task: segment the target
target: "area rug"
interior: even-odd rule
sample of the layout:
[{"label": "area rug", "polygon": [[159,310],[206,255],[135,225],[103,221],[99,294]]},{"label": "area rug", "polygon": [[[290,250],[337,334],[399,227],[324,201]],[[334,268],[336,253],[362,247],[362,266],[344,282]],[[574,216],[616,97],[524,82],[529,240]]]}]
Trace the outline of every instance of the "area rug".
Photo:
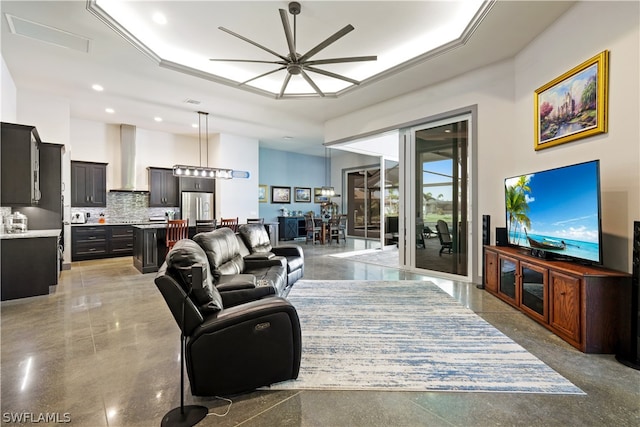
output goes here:
[{"label": "area rug", "polygon": [[398,249],[394,247],[394,248],[382,250],[380,249],[373,249],[358,251],[339,253],[328,255],[337,258],[345,258],[354,261],[395,268],[399,268],[399,254]]},{"label": "area rug", "polygon": [[583,394],[581,390],[435,285],[426,281],[322,281],[300,280],[293,287],[288,298],[298,311],[302,332],[302,360],[298,379],[273,385],[270,389],[377,390]]}]

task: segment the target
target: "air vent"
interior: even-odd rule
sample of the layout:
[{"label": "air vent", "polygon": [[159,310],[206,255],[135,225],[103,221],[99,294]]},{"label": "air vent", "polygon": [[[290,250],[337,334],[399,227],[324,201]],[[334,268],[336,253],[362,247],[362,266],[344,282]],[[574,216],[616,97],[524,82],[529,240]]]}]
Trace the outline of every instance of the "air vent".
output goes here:
[{"label": "air vent", "polygon": [[10,29],[13,34],[24,36],[36,40],[56,46],[88,53],[90,46],[90,39],[74,34],[41,24],[23,19],[12,15],[6,14]]},{"label": "air vent", "polygon": [[187,98],[182,102],[190,104],[197,105],[201,104],[201,102],[197,100]]}]

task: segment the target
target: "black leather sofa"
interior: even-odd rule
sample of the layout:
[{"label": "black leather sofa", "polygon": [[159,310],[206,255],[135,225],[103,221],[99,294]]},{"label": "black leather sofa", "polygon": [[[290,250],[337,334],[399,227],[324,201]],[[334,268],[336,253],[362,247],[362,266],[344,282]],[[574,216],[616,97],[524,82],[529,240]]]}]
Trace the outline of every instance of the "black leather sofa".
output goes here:
[{"label": "black leather sofa", "polygon": [[[278,382],[297,378],[300,366],[301,346],[300,324],[295,308],[285,299],[273,295],[273,290],[266,286],[249,289],[238,289],[220,293],[212,281],[213,275],[204,251],[194,242],[186,239],[178,242],[168,254],[154,281],[162,294],[175,320],[185,336],[185,363],[190,384],[191,394],[198,396],[229,395],[248,391]],[[193,285],[192,265],[201,265],[203,270],[202,283]],[[261,290],[270,290],[267,294]]]},{"label": "black leather sofa", "polygon": [[282,256],[278,256],[273,253],[251,253],[245,244],[241,236],[229,228],[223,227],[210,232],[196,234],[192,239],[205,251],[213,277],[213,282],[220,292],[224,292],[239,289],[253,288],[261,284],[266,284],[272,286],[277,296],[284,296],[289,285],[287,270],[287,259]]},{"label": "black leather sofa", "polygon": [[264,226],[260,224],[244,224],[239,227],[238,233],[252,257],[268,256],[268,254],[272,254],[286,258],[287,272],[287,287],[291,287],[297,280],[303,277],[304,273],[304,255],[301,246],[291,244],[272,247],[269,236]]}]

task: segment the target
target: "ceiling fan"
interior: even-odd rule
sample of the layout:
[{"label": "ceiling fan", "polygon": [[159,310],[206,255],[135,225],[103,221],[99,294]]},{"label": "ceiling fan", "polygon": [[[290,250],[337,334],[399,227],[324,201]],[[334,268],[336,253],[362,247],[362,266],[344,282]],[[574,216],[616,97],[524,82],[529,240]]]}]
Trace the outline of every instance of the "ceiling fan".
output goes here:
[{"label": "ceiling fan", "polygon": [[267,72],[240,83],[242,85],[285,69],[287,73],[279,93],[275,98],[279,99],[283,97],[292,75],[301,75],[320,97],[326,96],[311,78],[307,71],[342,80],[357,85],[361,83],[357,80],[338,74],[317,68],[316,65],[331,64],[377,60],[377,56],[369,56],[349,57],[315,60],[310,60],[313,56],[350,32],[355,28],[351,25],[347,25],[301,56],[296,50],[296,17],[301,11],[301,6],[299,2],[289,2],[288,7],[289,13],[293,14],[293,33],[291,29],[287,13],[283,8],[279,10],[289,50],[288,55],[282,55],[245,37],[223,27],[217,27],[223,31],[270,53],[281,59],[272,61],[232,59],[211,59],[211,61],[225,61],[255,63],[263,63],[281,65],[277,69]]}]

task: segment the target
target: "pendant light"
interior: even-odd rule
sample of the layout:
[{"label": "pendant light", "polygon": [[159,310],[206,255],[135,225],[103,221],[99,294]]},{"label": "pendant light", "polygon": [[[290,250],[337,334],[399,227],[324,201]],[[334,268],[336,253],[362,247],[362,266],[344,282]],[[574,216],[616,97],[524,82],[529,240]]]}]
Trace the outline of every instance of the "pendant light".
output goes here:
[{"label": "pendant light", "polygon": [[335,192],[334,187],[330,186],[328,179],[330,175],[330,166],[328,154],[328,147],[325,146],[325,185],[321,187],[321,195],[329,198],[335,196]]},{"label": "pendant light", "polygon": [[[215,168],[208,167],[208,137],[209,133],[208,126],[208,113],[206,112],[198,111],[198,120],[199,162],[199,166],[173,165],[173,175],[181,177],[192,177],[212,179],[233,179],[233,169]],[[207,155],[207,166],[202,166],[202,120],[204,115],[206,128],[205,132]]]}]

